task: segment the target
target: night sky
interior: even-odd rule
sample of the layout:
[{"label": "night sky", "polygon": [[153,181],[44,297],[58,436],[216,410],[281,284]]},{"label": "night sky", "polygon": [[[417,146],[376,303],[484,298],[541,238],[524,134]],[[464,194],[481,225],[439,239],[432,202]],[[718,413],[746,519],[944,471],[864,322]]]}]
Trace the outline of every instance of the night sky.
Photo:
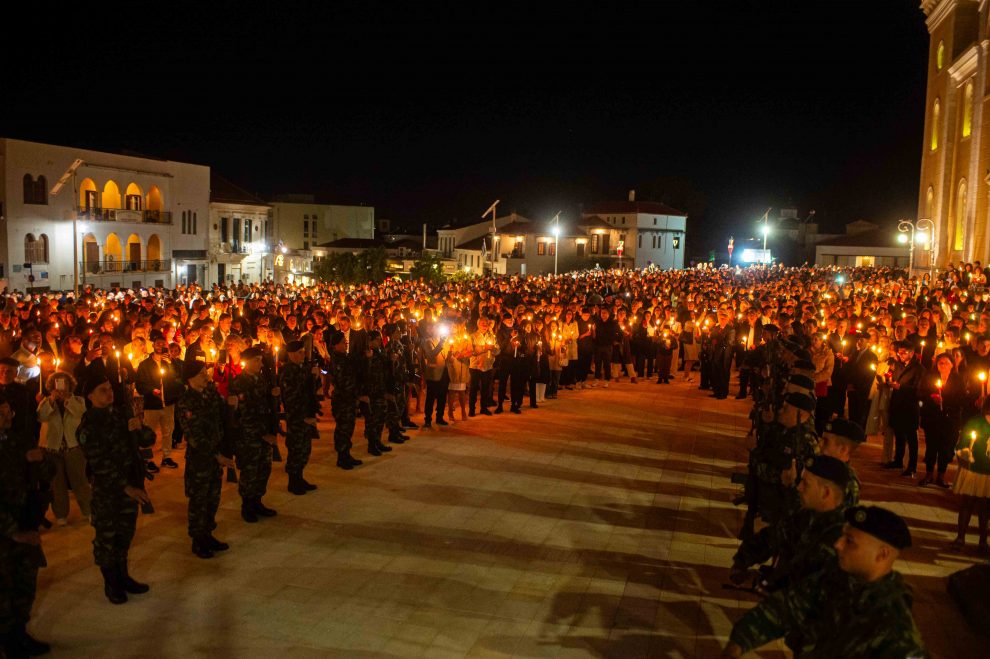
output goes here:
[{"label": "night sky", "polygon": [[155,12],[87,3],[44,16],[41,31],[23,30],[25,42],[8,46],[25,52],[4,90],[4,136],[111,151],[123,150],[209,165],[225,177],[264,197],[284,192],[316,193],[323,201],[375,205],[376,215],[413,228],[477,219],[495,198],[501,198],[500,213],[515,210],[534,219],[577,216],[581,205],[625,198],[627,190],[690,211],[688,245],[691,255],[752,232],[765,208],[796,205],[803,216],[810,208],[835,229],[858,218],[888,224],[915,213],[923,127],[928,37],[918,0],[691,2],[625,4],[571,2],[552,13],[539,3],[452,3],[427,10],[416,3],[268,3],[260,10],[248,3],[154,4]]}]

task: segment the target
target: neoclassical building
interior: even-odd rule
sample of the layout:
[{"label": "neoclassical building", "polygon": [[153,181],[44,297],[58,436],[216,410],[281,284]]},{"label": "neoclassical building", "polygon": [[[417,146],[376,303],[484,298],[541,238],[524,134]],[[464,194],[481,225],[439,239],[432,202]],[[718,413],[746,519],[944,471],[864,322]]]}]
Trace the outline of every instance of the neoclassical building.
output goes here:
[{"label": "neoclassical building", "polygon": [[[936,226],[934,241],[930,246],[937,266],[962,260],[980,260],[985,264],[990,256],[990,197],[990,130],[983,132],[983,115],[988,112],[990,37],[990,0],[923,0],[921,4],[930,36],[926,109],[918,209],[918,218],[930,218]],[[916,251],[916,265],[927,265],[927,249]]]}]

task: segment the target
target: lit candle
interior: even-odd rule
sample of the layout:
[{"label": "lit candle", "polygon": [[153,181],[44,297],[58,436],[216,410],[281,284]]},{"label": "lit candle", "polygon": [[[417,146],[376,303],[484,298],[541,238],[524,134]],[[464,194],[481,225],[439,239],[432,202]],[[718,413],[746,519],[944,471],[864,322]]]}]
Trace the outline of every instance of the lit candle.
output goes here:
[{"label": "lit candle", "polygon": [[938,378],[936,384],[938,390],[939,400],[939,405],[941,411],[943,407],[941,397],[943,384],[941,378]]},{"label": "lit candle", "polygon": [[163,408],[165,407],[164,384],[164,368],[159,367],[160,381],[160,391]]},{"label": "lit candle", "polygon": [[117,366],[118,384],[121,384],[122,380],[121,381],[120,355],[120,351],[115,351],[115,358]]},{"label": "lit candle", "polygon": [[982,371],[977,375],[981,383],[982,396],[986,398],[987,392],[987,386],[986,382],[987,378],[987,373]]}]

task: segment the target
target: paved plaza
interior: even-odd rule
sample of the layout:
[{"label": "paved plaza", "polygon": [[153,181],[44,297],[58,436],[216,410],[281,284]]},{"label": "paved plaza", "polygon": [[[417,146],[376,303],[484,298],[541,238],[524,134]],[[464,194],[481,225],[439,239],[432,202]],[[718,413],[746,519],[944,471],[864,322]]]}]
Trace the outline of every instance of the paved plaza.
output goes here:
[{"label": "paved plaza", "polygon": [[[413,440],[381,458],[366,458],[362,439],[354,453],[366,464],[347,474],[333,467],[332,422],[323,423],[307,477],[320,488],[300,498],[285,492],[286,476],[277,463],[266,500],[280,515],[249,526],[240,519],[236,485],[225,484],[216,536],[232,544],[231,550],[211,560],[199,560],[189,552],[181,471],[161,473],[148,488],[158,512],[141,518],[131,559],[134,576],[151,584],[152,591],[120,607],[108,604],[91,553],[92,528],[81,524],[75,509],[69,527],[44,534],[49,567],[41,572],[33,629],[37,637],[53,642],[55,657],[483,657],[506,656],[715,657],[724,644],[733,621],[756,601],[753,595],[724,588],[742,514],[730,502],[740,489],[729,481],[746,459],[749,401],[715,401],[691,384],[655,385],[651,382],[567,393],[519,416],[478,417],[437,431],[412,431]],[[867,501],[887,505],[909,518],[915,542],[898,567],[916,589],[915,613],[926,641],[936,657],[977,657],[978,640],[963,624],[945,589],[945,576],[977,560],[972,552],[956,556],[943,550],[954,535],[955,513],[951,494],[932,488],[923,490],[879,467],[879,446],[869,445],[854,458]],[[760,656],[786,656],[780,644]]]}]

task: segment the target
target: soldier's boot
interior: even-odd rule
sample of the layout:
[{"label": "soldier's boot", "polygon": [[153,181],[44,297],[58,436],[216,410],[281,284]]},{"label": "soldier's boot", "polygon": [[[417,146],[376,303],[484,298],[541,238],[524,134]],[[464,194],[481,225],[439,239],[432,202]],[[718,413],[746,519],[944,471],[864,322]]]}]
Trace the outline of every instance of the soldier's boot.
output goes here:
[{"label": "soldier's boot", "polygon": [[349,458],[351,458],[346,451],[341,451],[338,455],[336,466],[344,470],[351,470],[354,466]]},{"label": "soldier's boot", "polygon": [[378,450],[384,453],[392,451],[392,448],[383,444],[380,438],[375,440]]},{"label": "soldier's boot", "polygon": [[259,521],[258,516],[253,506],[253,500],[245,498],[242,499],[241,514],[243,521],[250,523],[255,523]]},{"label": "soldier's boot", "polygon": [[300,475],[294,474],[290,474],[288,477],[288,484],[287,488],[288,492],[297,495],[305,495],[308,491],[303,483]]},{"label": "soldier's boot", "polygon": [[212,534],[208,534],[205,538],[209,545],[212,550],[216,552],[225,551],[231,548],[229,544],[221,541],[216,538]]},{"label": "soldier's boot", "polygon": [[193,539],[191,549],[193,554],[202,559],[206,559],[213,558],[215,554],[209,543],[208,538],[200,536]]},{"label": "soldier's boot", "polygon": [[104,589],[107,599],[114,604],[122,604],[127,602],[128,598],[122,584],[122,580],[119,571],[116,567],[109,567],[101,566],[100,568],[104,581]]},{"label": "soldier's boot", "polygon": [[377,443],[370,439],[368,441],[368,453],[373,456],[377,457],[382,455],[382,451],[379,450]]},{"label": "soldier's boot", "polygon": [[129,573],[128,564],[127,559],[118,566],[121,573],[121,582],[126,592],[132,594],[142,594],[146,593],[150,590],[150,586],[147,584],[139,582],[133,579]]},{"label": "soldier's boot", "polygon": [[348,462],[353,466],[359,466],[363,464],[363,461],[359,460],[360,459],[355,458],[351,455],[349,450],[345,451],[345,456]]},{"label": "soldier's boot", "polygon": [[312,491],[317,489],[316,485],[307,481],[300,472],[299,478],[304,488],[308,491]]},{"label": "soldier's boot", "polygon": [[269,508],[262,503],[260,497],[254,499],[254,510],[258,516],[271,517],[278,515],[276,510]]},{"label": "soldier's boot", "polygon": [[[11,634],[11,640],[10,645],[14,648],[12,652],[8,652],[7,656],[11,657],[22,656],[26,656],[30,657],[41,656],[49,653],[51,649],[50,645],[34,638],[27,632],[25,625],[19,625]],[[22,655],[17,654],[18,648]]]},{"label": "soldier's boot", "polygon": [[409,438],[401,433],[391,434],[388,440],[390,444],[403,444]]}]

